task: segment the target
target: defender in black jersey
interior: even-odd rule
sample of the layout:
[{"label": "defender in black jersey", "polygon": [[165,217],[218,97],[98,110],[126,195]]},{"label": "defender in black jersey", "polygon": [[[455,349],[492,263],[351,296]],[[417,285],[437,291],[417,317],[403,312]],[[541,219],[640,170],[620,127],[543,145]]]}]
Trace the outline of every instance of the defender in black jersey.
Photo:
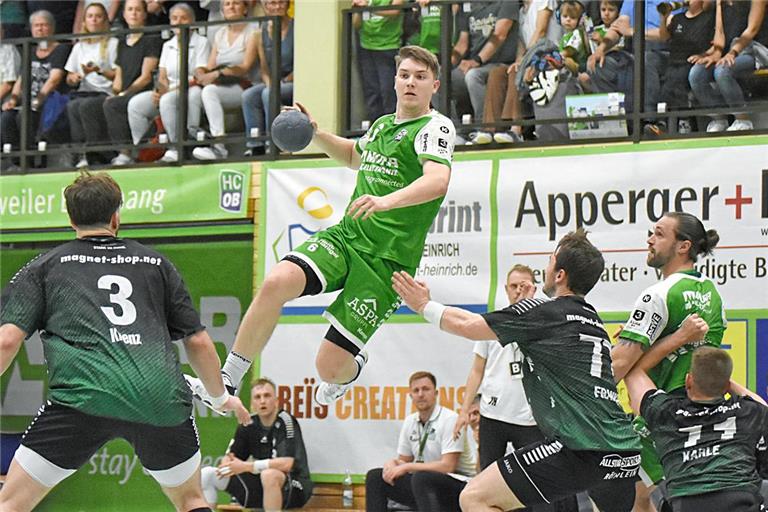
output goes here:
[{"label": "defender in black jersey", "polygon": [[117,238],[121,192],[116,182],[106,173],[82,174],[64,190],[67,211],[78,238],[32,260],[13,277],[3,292],[0,320],[0,371],[8,370],[24,339],[40,330],[49,378],[48,399],[24,435],[0,494],[0,509],[31,510],[51,488],[82,466],[106,441],[122,437],[132,444],[143,466],[159,482],[178,509],[189,510],[206,506],[199,484],[200,452],[191,407],[191,394],[184,381],[172,340],[183,339],[190,363],[217,399],[219,410],[236,410],[242,422],[250,421],[238,398],[227,395],[219,371],[219,360],[211,340],[201,323],[180,275],[166,257],[135,242]]},{"label": "defender in black jersey", "polygon": [[[754,399],[763,400],[744,388],[731,382],[732,362],[727,352],[711,347],[702,347],[694,351],[690,371],[685,377],[686,397],[676,397],[656,388],[642,367],[636,367],[625,378],[633,408],[645,418],[662,462],[672,509],[676,512],[759,512],[762,505],[761,478],[768,478],[768,407]],[[730,392],[728,399],[723,395]]]},{"label": "defender in black jersey", "polygon": [[564,237],[551,257],[546,273],[544,290],[553,300],[527,299],[500,311],[480,315],[430,301],[428,288],[403,272],[393,275],[393,286],[407,305],[443,330],[475,340],[497,339],[502,345],[517,342],[525,358],[523,383],[534,417],[547,440],[517,450],[487,468],[470,482],[461,495],[462,510],[486,509],[492,507],[508,510],[552,501],[588,489],[614,487],[623,490],[618,494],[623,500],[614,499],[597,505],[604,511],[630,511],[633,499],[634,481],[638,471],[640,442],[620,404],[611,369],[610,342],[601,320],[594,309],[584,298],[597,281],[604,267],[603,255],[587,240],[585,232],[579,230]]},{"label": "defender in black jersey", "polygon": [[218,490],[227,490],[243,507],[276,510],[302,507],[312,495],[313,484],[311,478],[300,426],[297,420],[287,412],[278,408],[276,388],[273,382],[263,377],[253,384],[251,392],[251,409],[255,411],[251,425],[238,427],[228,449],[228,453],[218,468],[206,467],[202,468],[202,485],[207,501],[215,508]]}]

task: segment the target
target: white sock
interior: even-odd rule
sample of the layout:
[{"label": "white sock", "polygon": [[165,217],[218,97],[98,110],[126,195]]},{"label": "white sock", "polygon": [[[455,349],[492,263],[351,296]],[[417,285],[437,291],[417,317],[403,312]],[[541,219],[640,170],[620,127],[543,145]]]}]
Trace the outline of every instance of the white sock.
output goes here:
[{"label": "white sock", "polygon": [[354,360],[357,365],[357,372],[355,375],[348,383],[354,382],[360,376],[361,372],[367,361],[367,357],[365,357],[360,351],[354,358]]},{"label": "white sock", "polygon": [[205,500],[214,507],[218,500],[217,490],[225,490],[229,483],[229,477],[218,478],[216,474],[216,468],[210,466],[206,466],[201,469],[201,484]]},{"label": "white sock", "polygon": [[225,384],[237,388],[250,367],[252,362],[243,356],[235,352],[230,352],[221,371]]}]

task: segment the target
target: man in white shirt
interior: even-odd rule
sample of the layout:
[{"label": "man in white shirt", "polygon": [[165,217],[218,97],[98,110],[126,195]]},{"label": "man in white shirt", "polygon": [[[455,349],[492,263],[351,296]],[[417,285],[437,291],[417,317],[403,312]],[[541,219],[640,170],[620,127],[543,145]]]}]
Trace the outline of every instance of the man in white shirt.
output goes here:
[{"label": "man in white shirt", "polygon": [[[460,510],[458,497],[466,482],[448,474],[452,473],[469,478],[475,474],[475,451],[464,431],[456,439],[451,433],[457,417],[455,412],[437,404],[438,392],[434,375],[426,371],[413,373],[409,379],[409,394],[417,412],[406,417],[399,437],[397,458],[387,461],[383,467],[370,470],[366,477],[366,511],[371,512],[386,512],[388,498],[418,510],[447,512]],[[422,492],[426,485],[432,491],[439,487],[439,492]]]}]

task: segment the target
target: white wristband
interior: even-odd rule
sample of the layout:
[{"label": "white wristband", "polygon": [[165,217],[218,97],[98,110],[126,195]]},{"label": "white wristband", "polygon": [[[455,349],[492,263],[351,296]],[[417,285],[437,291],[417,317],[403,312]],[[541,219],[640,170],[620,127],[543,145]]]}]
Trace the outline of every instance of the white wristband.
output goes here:
[{"label": "white wristband", "polygon": [[230,396],[228,391],[225,389],[224,393],[217,397],[211,397],[211,406],[215,409],[220,409],[226,402]]},{"label": "white wristband", "polygon": [[433,301],[429,301],[424,308],[422,312],[423,317],[429,322],[439,327],[444,311],[448,307],[440,303]]},{"label": "white wristband", "polygon": [[265,470],[269,468],[269,459],[258,459],[253,462],[252,474],[258,474]]}]

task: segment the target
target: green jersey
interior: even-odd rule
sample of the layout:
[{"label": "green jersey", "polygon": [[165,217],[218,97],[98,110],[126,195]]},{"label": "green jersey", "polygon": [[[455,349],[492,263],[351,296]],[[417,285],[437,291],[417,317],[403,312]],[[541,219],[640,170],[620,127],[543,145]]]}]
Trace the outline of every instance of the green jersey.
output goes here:
[{"label": "green jersey", "polygon": [[[432,109],[430,113],[415,119],[397,120],[394,114],[385,115],[378,119],[355,145],[355,149],[362,156],[355,189],[350,202],[363,195],[383,196],[408,186],[423,175],[423,163],[429,159],[450,167],[454,147],[455,131],[452,121]],[[425,203],[376,213],[366,220],[354,219],[345,215],[340,224],[346,239],[359,251],[397,262],[407,267],[417,267],[421,257],[426,236],[442,201],[442,197]]]},{"label": "green jersey", "polygon": [[768,476],[768,408],[748,398],[733,397],[712,402],[693,402],[686,397],[676,398],[661,390],[651,390],[643,397],[640,412],[646,420],[664,467],[669,495],[674,498],[727,490],[760,493],[761,475]]},{"label": "green jersey", "polygon": [[48,398],[51,402],[73,408],[87,414],[159,426],[176,426],[191,416],[191,394],[183,378],[174,341],[204,329],[181,277],[173,266],[164,256],[133,241],[107,237],[89,237],[68,242],[33,260],[17,273],[3,291],[1,322],[14,324],[30,335],[40,330],[48,374]]},{"label": "green jersey", "polygon": [[409,43],[420,46],[435,54],[439,54],[440,50],[441,28],[441,9],[439,5],[431,4],[421,8],[419,30],[410,38]]},{"label": "green jersey", "polygon": [[687,317],[695,313],[707,322],[709,330],[704,339],[696,343],[684,346],[669,355],[648,374],[658,388],[669,392],[685,386],[685,376],[689,369],[693,350],[697,347],[706,344],[716,347],[720,346],[726,325],[725,313],[722,300],[713,282],[695,270],[676,272],[664,280],[646,289],[640,296],[628,321],[621,332],[620,337],[643,345],[647,348],[658,340],[676,331]]},{"label": "green jersey", "polygon": [[585,39],[582,30],[578,29],[570,32],[567,32],[562,36],[559,47],[562,52],[567,52],[569,57],[571,57],[579,66],[580,71],[585,67],[588,55],[588,43]]},{"label": "green jersey", "polygon": [[[360,44],[364,49],[371,50],[395,50],[401,48],[402,28],[402,13],[395,16],[383,16],[378,12],[374,11],[361,13],[362,21],[360,29]],[[390,5],[393,0],[369,0],[369,6],[373,7]]]},{"label": "green jersey", "polygon": [[497,334],[499,342],[504,346],[516,341],[524,357],[523,370],[523,385],[537,425],[548,438],[556,439],[572,450],[623,451],[640,451],[640,440],[633,430],[629,416],[622,409],[612,374],[609,338],[597,313],[581,296],[563,296],[553,300],[527,299],[501,310],[483,315],[490,328]]}]

